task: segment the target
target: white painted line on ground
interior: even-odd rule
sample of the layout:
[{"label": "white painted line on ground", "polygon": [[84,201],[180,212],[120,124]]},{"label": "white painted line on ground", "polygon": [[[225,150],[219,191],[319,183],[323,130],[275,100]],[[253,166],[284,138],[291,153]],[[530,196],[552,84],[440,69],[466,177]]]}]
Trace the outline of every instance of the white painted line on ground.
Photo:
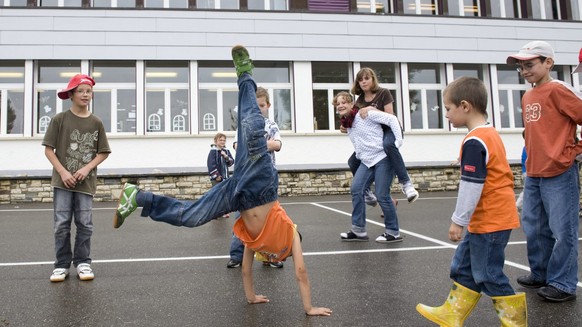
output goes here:
[{"label": "white painted line on ground", "polygon": [[[458,247],[456,245],[449,243],[420,234],[405,230],[401,229],[400,228],[400,232],[434,243],[441,245],[439,248],[446,248],[455,249]],[[516,268],[524,270],[530,272],[530,267],[517,263],[511,261],[505,260],[505,264]],[[310,203],[324,209],[348,216],[351,216],[351,214],[332,208],[322,205],[318,203]],[[370,219],[366,219],[366,222],[382,227],[384,227],[384,224]],[[527,242],[522,241],[520,242],[511,242],[507,245],[521,244],[525,244]],[[400,251],[404,251],[408,248],[399,248],[394,250],[395,252]],[[578,282],[577,286],[582,288],[582,282]],[[428,246],[426,249],[430,249]],[[582,238],[579,238],[580,241]]]}]

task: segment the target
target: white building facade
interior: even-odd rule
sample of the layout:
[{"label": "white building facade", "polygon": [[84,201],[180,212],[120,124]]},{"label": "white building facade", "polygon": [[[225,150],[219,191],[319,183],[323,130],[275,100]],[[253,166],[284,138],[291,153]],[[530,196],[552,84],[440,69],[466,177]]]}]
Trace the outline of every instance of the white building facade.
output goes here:
[{"label": "white building facade", "polygon": [[553,44],[556,54],[553,76],[582,89],[582,74],[572,74],[582,43],[582,0],[454,0],[315,1],[253,0],[51,0],[0,0],[0,175],[24,175],[51,169],[40,143],[52,116],[69,108],[69,102],[59,100],[56,94],[76,72],[88,74],[96,79],[92,111],[104,121],[113,153],[100,167],[104,170],[142,172],[204,170],[211,141],[217,132],[226,132],[229,147],[235,136],[237,91],[236,79],[229,51],[234,44],[246,45],[256,65],[254,76],[258,84],[269,90],[272,104],[270,116],[280,125],[284,147],[277,157],[279,167],[347,167],[346,161],[353,149],[347,135],[339,133],[339,123],[331,101],[335,93],[351,88],[355,75],[361,67],[371,67],[377,72],[382,86],[391,90],[395,100],[394,109],[405,131],[405,143],[401,150],[407,165],[446,164],[457,158],[461,140],[466,131],[453,128],[446,119],[442,99],[442,89],[453,79],[464,75],[480,77],[489,89],[489,119],[501,134],[511,161],[519,161],[523,144],[520,97],[530,87],[519,75],[514,66],[505,65],[506,57],[531,40],[543,40]]}]

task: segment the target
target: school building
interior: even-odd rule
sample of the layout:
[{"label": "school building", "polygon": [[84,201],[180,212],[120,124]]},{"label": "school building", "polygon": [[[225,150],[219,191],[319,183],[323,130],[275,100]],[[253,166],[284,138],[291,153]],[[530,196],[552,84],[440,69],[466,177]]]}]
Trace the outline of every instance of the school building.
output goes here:
[{"label": "school building", "polygon": [[544,40],[553,45],[557,55],[553,76],[582,89],[582,74],[571,74],[578,61],[578,53],[582,45],[582,0],[133,0],[0,0],[0,177],[49,176],[51,168],[40,142],[52,117],[70,106],[56,96],[74,74],[87,73],[96,79],[92,111],[104,121],[113,154],[99,167],[102,174],[146,174],[203,172],[212,140],[217,131],[226,132],[229,146],[235,137],[237,92],[236,77],[230,56],[230,48],[236,44],[246,45],[255,63],[254,78],[271,94],[270,116],[282,129],[283,149],[276,155],[280,170],[299,170],[344,169],[353,148],[347,136],[340,133],[338,119],[331,102],[335,92],[350,89],[356,73],[362,67],[371,67],[377,72],[382,86],[393,91],[395,111],[404,129],[405,143],[401,150],[408,167],[445,166],[456,159],[465,130],[456,130],[446,121],[441,92],[452,79],[465,75],[479,77],[489,89],[489,119],[502,135],[510,162],[519,162],[523,142],[520,97],[530,87],[519,75],[514,66],[504,64],[507,57],[529,41]]}]

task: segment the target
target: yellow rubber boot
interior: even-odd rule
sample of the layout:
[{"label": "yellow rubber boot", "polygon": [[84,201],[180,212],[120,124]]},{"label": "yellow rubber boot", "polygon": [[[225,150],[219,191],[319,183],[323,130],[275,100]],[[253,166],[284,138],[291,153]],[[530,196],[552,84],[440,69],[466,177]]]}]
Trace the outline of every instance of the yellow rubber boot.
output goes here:
[{"label": "yellow rubber boot", "polygon": [[442,306],[438,307],[431,307],[421,304],[416,305],[416,310],[427,319],[440,325],[440,326],[451,327],[462,327],[465,320],[480,299],[481,294],[467,288],[455,282],[453,282],[448,298]]},{"label": "yellow rubber boot", "polygon": [[497,314],[501,322],[501,327],[527,327],[527,306],[525,293],[519,293],[519,294],[508,296],[504,296],[492,297],[493,304]]}]

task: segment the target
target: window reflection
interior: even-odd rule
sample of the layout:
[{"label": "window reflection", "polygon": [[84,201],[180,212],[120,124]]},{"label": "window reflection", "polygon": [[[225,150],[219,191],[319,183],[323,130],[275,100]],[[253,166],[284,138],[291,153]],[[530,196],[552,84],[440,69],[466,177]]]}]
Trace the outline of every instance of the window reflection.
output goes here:
[{"label": "window reflection", "polygon": [[342,91],[349,91],[351,87],[351,81],[350,72],[351,66],[346,62],[312,62],[313,100],[313,109],[314,113],[313,122],[314,130],[335,130],[339,129],[339,120],[332,103],[334,95]]},{"label": "window reflection", "polygon": [[93,0],[93,7],[124,7],[128,8],[132,7],[136,7],[136,1],[134,0]]},{"label": "window reflection", "polygon": [[145,119],[147,132],[187,132],[190,130],[189,125],[189,116],[190,112],[189,108],[188,87],[189,76],[188,61],[163,62],[149,61],[146,64],[146,114]]},{"label": "window reflection", "polygon": [[441,68],[439,64],[412,63],[414,64],[408,64],[409,90],[409,105],[411,129],[443,129],[444,112],[442,108],[442,90],[444,86],[441,82]]},{"label": "window reflection", "polygon": [[37,129],[37,133],[45,133],[49,123],[52,117],[63,110],[68,110],[70,106],[70,100],[57,100],[57,92],[66,87],[71,77],[81,72],[80,65],[80,61],[43,61],[38,61],[38,83],[36,84],[37,98],[36,105]]},{"label": "window reflection", "polygon": [[91,74],[96,80],[95,91],[93,97],[93,113],[102,119],[105,127],[106,131],[114,133],[130,132],[135,134],[136,130],[136,70],[134,61],[94,61]]}]

